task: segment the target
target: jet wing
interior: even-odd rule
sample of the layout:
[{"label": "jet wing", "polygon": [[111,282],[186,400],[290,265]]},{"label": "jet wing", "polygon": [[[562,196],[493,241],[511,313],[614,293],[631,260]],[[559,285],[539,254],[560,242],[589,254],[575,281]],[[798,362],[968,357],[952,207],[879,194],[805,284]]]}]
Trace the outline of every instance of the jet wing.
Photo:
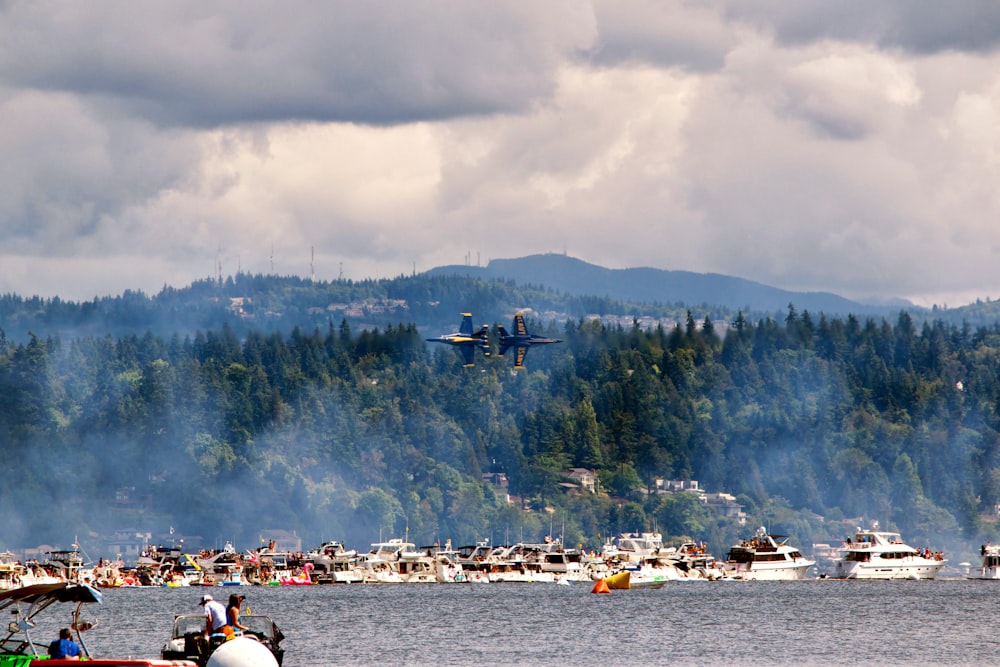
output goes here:
[{"label": "jet wing", "polygon": [[460,326],[459,333],[466,336],[472,336],[473,334],[472,313],[463,313],[463,318]]},{"label": "jet wing", "polygon": [[464,366],[469,367],[474,366],[474,359],[475,347],[472,345],[461,345],[460,348],[463,354],[465,362]]},{"label": "jet wing", "polygon": [[516,349],[516,354],[514,368],[517,369],[523,369],[523,362],[529,348],[525,346],[518,346]]},{"label": "jet wing", "polygon": [[514,319],[514,325],[515,335],[520,336],[526,336],[528,335],[525,324],[523,314],[517,312]]}]

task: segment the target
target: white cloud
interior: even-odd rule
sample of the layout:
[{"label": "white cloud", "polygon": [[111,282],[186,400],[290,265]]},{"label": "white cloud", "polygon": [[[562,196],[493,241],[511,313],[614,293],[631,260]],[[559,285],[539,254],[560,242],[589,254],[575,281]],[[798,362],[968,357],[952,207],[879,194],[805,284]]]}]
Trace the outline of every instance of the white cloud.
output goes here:
[{"label": "white cloud", "polygon": [[463,2],[334,2],[286,6],[275,3],[111,2],[88,6],[43,1],[0,5],[0,234],[0,290],[78,297],[186,283],[211,274],[221,245],[225,270],[306,274],[314,247],[318,277],[392,275],[463,260],[562,251],[608,267],[651,266],[738,275],[791,289],[946,300],[1000,294],[997,180],[1000,174],[1000,63],[991,26],[979,27],[965,4],[948,12],[889,1],[874,8],[830,3],[593,1],[473,6]]}]

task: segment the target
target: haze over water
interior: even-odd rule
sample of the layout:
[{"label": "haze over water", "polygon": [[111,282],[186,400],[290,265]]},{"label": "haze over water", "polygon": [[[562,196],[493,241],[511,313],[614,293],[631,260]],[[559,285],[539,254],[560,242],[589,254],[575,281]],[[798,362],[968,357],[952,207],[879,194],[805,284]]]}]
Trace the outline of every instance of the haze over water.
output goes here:
[{"label": "haze over water", "polygon": [[[779,665],[979,665],[994,661],[1000,647],[993,626],[998,590],[994,582],[955,580],[912,582],[872,582],[809,580],[800,582],[676,582],[657,590],[614,591],[611,595],[592,595],[590,584],[372,585],[243,588],[253,613],[272,615],[287,636],[285,667],[388,664],[399,665],[745,665],[765,663]],[[193,613],[203,588],[165,589],[105,590],[105,604],[84,614],[101,620],[86,638],[95,657],[158,656],[176,613]]]}]

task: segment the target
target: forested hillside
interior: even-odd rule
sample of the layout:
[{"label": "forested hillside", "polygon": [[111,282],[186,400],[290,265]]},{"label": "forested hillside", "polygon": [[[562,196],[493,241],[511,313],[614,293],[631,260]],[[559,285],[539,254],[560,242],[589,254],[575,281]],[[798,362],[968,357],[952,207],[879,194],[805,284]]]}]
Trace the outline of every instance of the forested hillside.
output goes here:
[{"label": "forested hillside", "polygon": [[[800,309],[837,314],[860,314],[880,316],[890,308],[863,304],[830,293],[816,292],[792,292],[734,276],[645,268],[609,269],[564,255],[551,253],[512,259],[493,259],[485,266],[443,266],[430,270],[428,274],[434,276],[465,276],[488,280],[516,280],[521,284],[546,286],[563,293],[580,296],[599,295],[623,302],[709,304],[747,312],[771,312],[783,310],[791,301],[799,305]],[[913,307],[907,301],[895,300],[897,310],[900,306]]]},{"label": "forested hillside", "polygon": [[[510,358],[478,358],[475,368],[464,368],[455,349],[431,349],[412,323],[356,333],[346,321],[319,328],[237,334],[228,326],[184,336],[31,337],[25,342],[0,341],[0,440],[7,481],[0,489],[0,547],[69,542],[122,527],[200,536],[210,545],[227,538],[253,544],[260,529],[293,528],[309,543],[335,537],[359,548],[380,537],[408,535],[413,542],[536,539],[555,531],[569,543],[593,546],[616,532],[655,527],[666,535],[705,539],[717,553],[759,523],[791,533],[799,544],[844,537],[844,526],[860,517],[901,529],[911,543],[945,546],[998,540],[994,509],[1000,501],[1000,440],[998,434],[1000,328],[960,328],[939,322],[917,326],[905,312],[894,321],[814,317],[791,308],[782,320],[736,318],[732,326],[695,314],[675,328],[607,327],[578,319],[557,327],[528,323],[566,341],[530,352],[525,370],[514,373]],[[712,514],[688,494],[650,494],[656,479],[697,479],[704,490],[734,493],[750,515],[748,527]],[[603,494],[565,492],[565,471],[572,466],[597,469]],[[521,504],[508,505],[482,474],[503,471]]]},{"label": "forested hillside", "polygon": [[[346,320],[355,331],[393,326],[402,321],[415,323],[419,328],[431,330],[457,326],[461,312],[472,311],[480,322],[494,322],[527,306],[554,314],[553,319],[575,319],[589,315],[642,316],[676,321],[684,319],[685,305],[677,303],[628,303],[606,297],[562,294],[543,287],[516,284],[513,280],[483,280],[454,276],[423,275],[364,281],[341,280],[326,282],[290,277],[239,274],[222,281],[200,280],[185,288],[165,287],[154,296],[128,290],[121,295],[78,302],[0,294],[0,326],[11,341],[26,342],[31,334],[69,337],[144,334],[148,331],[168,338],[177,333],[183,336],[218,329],[225,323],[240,339],[252,332],[290,332],[295,326],[310,330]],[[698,310],[716,315],[735,315],[735,309],[702,306]]]}]

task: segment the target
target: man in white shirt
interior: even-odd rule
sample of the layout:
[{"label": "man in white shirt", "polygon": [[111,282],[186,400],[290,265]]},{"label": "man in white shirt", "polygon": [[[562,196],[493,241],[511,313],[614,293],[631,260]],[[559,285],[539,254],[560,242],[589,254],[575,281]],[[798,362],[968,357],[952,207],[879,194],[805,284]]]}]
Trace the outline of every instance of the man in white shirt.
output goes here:
[{"label": "man in white shirt", "polygon": [[227,619],[226,608],[219,602],[214,600],[212,596],[207,594],[202,596],[199,605],[204,607],[206,619],[206,634],[210,636],[215,633],[221,633],[223,626],[227,626]]}]

